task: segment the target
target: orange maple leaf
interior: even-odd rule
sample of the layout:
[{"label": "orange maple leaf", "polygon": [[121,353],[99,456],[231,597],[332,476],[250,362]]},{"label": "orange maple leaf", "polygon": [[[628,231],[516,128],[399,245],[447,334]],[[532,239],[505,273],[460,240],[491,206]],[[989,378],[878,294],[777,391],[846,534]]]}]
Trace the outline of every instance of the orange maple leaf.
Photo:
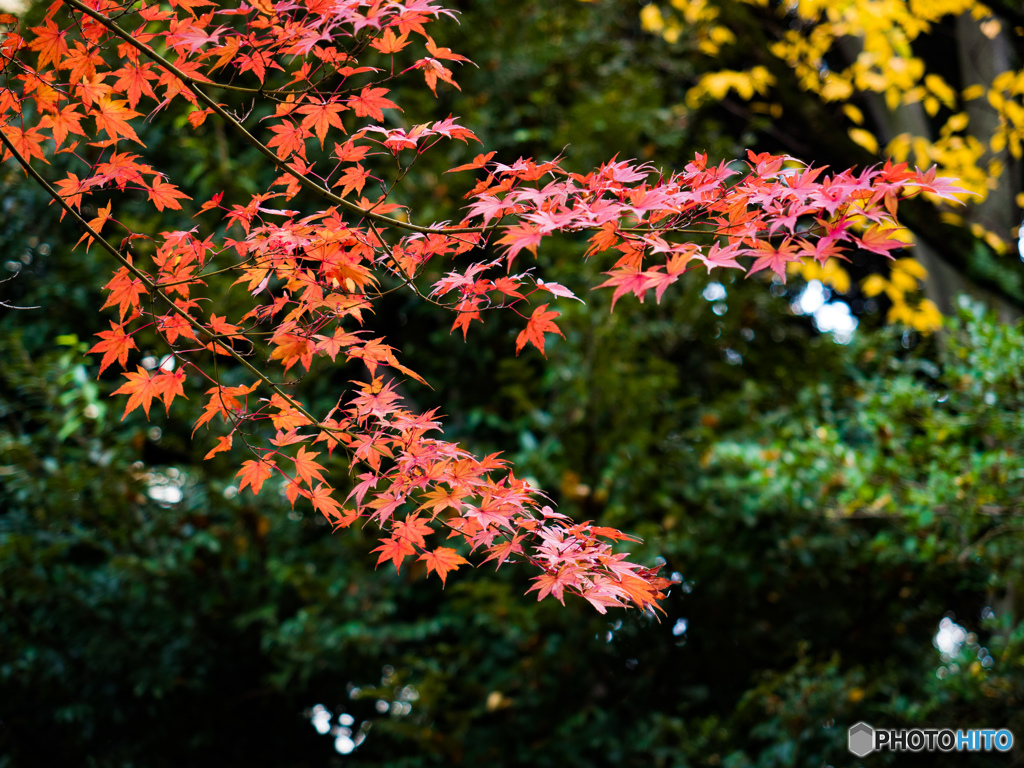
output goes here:
[{"label": "orange maple leaf", "polygon": [[[49,164],[45,157],[41,145],[45,137],[36,126],[30,127],[27,131],[12,125],[1,125],[0,129],[21,155],[29,161],[34,157],[38,158],[44,163]],[[8,149],[4,148],[0,153],[0,161],[12,156]]]},{"label": "orange maple leaf", "polygon": [[451,571],[456,570],[460,565],[469,562],[453,549],[445,547],[438,547],[432,551],[423,554],[417,559],[425,561],[428,573],[434,571],[441,579],[444,586],[447,574]]},{"label": "orange maple leaf", "polygon": [[110,139],[116,141],[122,136],[145,146],[127,121],[142,114],[127,108],[127,102],[123,100],[114,100],[107,96],[103,96],[97,101],[96,105],[89,113],[95,118],[97,130],[106,132]]},{"label": "orange maple leaf", "polygon": [[260,13],[272,17],[276,16],[276,8],[272,0],[250,0],[250,5]]},{"label": "orange maple leaf", "polygon": [[364,168],[360,163],[356,163],[356,165],[347,169],[333,186],[343,186],[341,197],[345,197],[354,189],[357,194],[361,194],[366,180],[370,175],[369,171]]},{"label": "orange maple leaf", "polygon": [[484,168],[486,165],[496,153],[496,151],[485,154],[480,154],[476,155],[473,161],[469,163],[455,167],[445,172],[450,173],[475,169]]},{"label": "orange maple leaf", "polygon": [[276,148],[276,155],[283,160],[288,159],[291,155],[296,154],[305,160],[305,139],[312,136],[312,132],[302,125],[285,120],[269,127],[276,135],[267,142],[267,148]]},{"label": "orange maple leaf", "polygon": [[110,73],[119,77],[113,87],[116,92],[123,93],[128,97],[129,106],[134,110],[144,94],[156,100],[156,95],[151,84],[159,79],[158,75],[153,72],[151,62],[140,65],[136,63],[128,63],[123,67]]},{"label": "orange maple leaf", "polygon": [[[79,179],[77,175],[73,173],[69,173],[68,177],[55,182],[55,186],[58,190],[69,206],[79,209],[82,201],[82,197],[84,186],[83,181]],[[60,217],[62,221],[67,212],[62,207]]]},{"label": "orange maple leaf", "polygon": [[385,88],[375,88],[367,86],[363,88],[358,96],[353,96],[348,99],[349,104],[357,116],[364,117],[370,117],[378,121],[383,121],[383,109],[400,109],[397,104],[383,96],[390,91]]},{"label": "orange maple leaf", "polygon": [[177,210],[181,210],[181,204],[177,201],[180,199],[191,199],[189,196],[181,192],[175,185],[164,182],[160,177],[154,177],[151,189],[148,194],[149,198],[154,204],[159,212],[166,209]]},{"label": "orange maple leaf", "polygon": [[151,403],[154,397],[159,397],[161,393],[161,387],[158,377],[151,376],[143,367],[139,366],[137,372],[121,374],[130,380],[112,393],[116,394],[129,394],[130,396],[121,421],[132,411],[141,405],[148,419]]},{"label": "orange maple leaf", "polygon": [[396,37],[392,29],[388,28],[381,37],[376,39],[370,43],[371,47],[385,54],[392,54],[398,52],[407,47],[408,33],[403,34],[399,37]]},{"label": "orange maple leaf", "polygon": [[242,468],[236,475],[242,478],[239,484],[239,491],[244,490],[247,485],[250,487],[254,495],[258,495],[265,480],[271,476],[276,464],[272,461],[261,459],[257,461],[253,460],[248,460],[243,463]]},{"label": "orange maple leaf", "polygon": [[68,105],[57,112],[43,116],[39,123],[40,128],[51,128],[54,141],[58,148],[62,145],[70,133],[82,136],[87,136],[80,123],[85,116],[76,110],[75,105]]},{"label": "orange maple leaf", "polygon": [[170,372],[164,371],[159,373],[154,377],[155,385],[163,399],[165,404],[165,412],[169,412],[169,408],[173,400],[176,396],[180,396],[185,399],[188,399],[184,393],[183,386],[186,376],[183,370],[179,370],[175,372]]},{"label": "orange maple leaf", "polygon": [[[139,279],[134,278],[126,267],[122,267],[104,287],[110,294],[101,309],[117,305],[119,310],[119,314],[122,322],[129,308],[138,309],[141,295],[149,292]],[[89,223],[94,225],[99,219]],[[109,215],[109,206],[106,211]],[[101,209],[100,214],[105,212]],[[105,215],[102,220],[105,221]]]},{"label": "orange maple leaf", "polygon": [[403,521],[396,521],[393,526],[393,534],[395,538],[403,538],[415,545],[424,546],[425,542],[425,536],[433,532],[425,518],[411,517]]},{"label": "orange maple leaf", "polygon": [[302,119],[301,128],[308,128],[312,126],[323,148],[325,138],[331,126],[339,128],[344,134],[345,130],[339,114],[349,108],[344,105],[333,101],[328,101],[321,103],[315,102],[301,106],[297,111],[306,116]]},{"label": "orange maple leaf", "polygon": [[381,553],[377,562],[377,566],[390,559],[394,564],[398,573],[401,564],[405,557],[415,554],[415,549],[407,539],[403,538],[392,537],[387,539],[382,539],[382,544],[378,547],[371,551],[375,552],[380,551]]},{"label": "orange maple leaf", "polygon": [[561,314],[556,311],[545,311],[549,304],[544,304],[537,307],[532,314],[525,329],[518,334],[516,342],[516,352],[517,356],[528,343],[532,343],[546,358],[544,332],[550,332],[557,333],[564,338],[564,335],[552,320]]},{"label": "orange maple leaf", "polygon": [[38,65],[39,70],[45,69],[48,63],[52,63],[55,69],[60,68],[63,57],[70,53],[65,38],[68,30],[62,31],[52,19],[44,21],[44,26],[29,29],[37,35],[29,44],[28,49],[39,52]]},{"label": "orange maple leaf", "polygon": [[303,445],[293,459],[296,475],[311,488],[314,478],[323,482],[324,479],[322,474],[323,466],[314,460],[320,453],[308,452]]},{"label": "orange maple leaf", "polygon": [[233,433],[226,436],[222,436],[218,438],[218,444],[204,456],[204,460],[209,460],[215,455],[220,452],[227,451],[231,448],[233,440]]},{"label": "orange maple leaf", "polygon": [[331,486],[321,483],[316,488],[309,492],[308,497],[315,510],[320,512],[328,519],[334,518],[338,522],[342,522],[344,518],[341,514],[341,504],[332,497],[334,490]]},{"label": "orange maple leaf", "polygon": [[447,490],[438,485],[431,491],[425,494],[422,498],[422,504],[418,507],[417,511],[428,508],[431,510],[432,516],[435,516],[446,509],[451,508],[458,511],[460,507],[460,500],[468,494],[467,490],[455,488],[451,490]]},{"label": "orange maple leaf", "polygon": [[122,368],[126,365],[129,349],[137,348],[133,337],[126,333],[123,326],[110,321],[111,330],[99,332],[97,335],[103,340],[94,345],[87,354],[103,353],[98,376],[116,360]]}]

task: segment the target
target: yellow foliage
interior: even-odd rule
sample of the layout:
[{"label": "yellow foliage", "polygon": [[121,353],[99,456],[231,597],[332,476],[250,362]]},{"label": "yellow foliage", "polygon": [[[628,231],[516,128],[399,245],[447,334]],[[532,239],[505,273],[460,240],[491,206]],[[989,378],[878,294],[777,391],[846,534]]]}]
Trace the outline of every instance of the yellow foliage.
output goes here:
[{"label": "yellow foliage", "polygon": [[911,325],[917,330],[924,333],[928,333],[941,328],[942,322],[942,315],[935,303],[928,299],[925,299],[920,302],[912,320]]},{"label": "yellow foliage", "polygon": [[854,105],[850,104],[845,104],[842,108],[845,115],[854,123],[859,126],[863,124],[864,118],[862,111]]},{"label": "yellow foliage", "polygon": [[861,128],[850,128],[848,131],[850,138],[857,144],[873,154],[877,153],[879,148],[877,138],[870,132]]},{"label": "yellow foliage", "polygon": [[643,7],[640,13],[642,28],[646,31],[654,33],[661,33],[665,26],[664,19],[658,6],[652,3]]},{"label": "yellow foliage", "polygon": [[826,260],[823,266],[814,261],[801,261],[791,262],[787,267],[787,272],[802,277],[805,281],[818,280],[838,293],[845,293],[851,288],[851,280],[848,273],[839,263],[837,259],[831,258]]},{"label": "yellow foliage", "polygon": [[865,295],[869,297],[874,297],[884,292],[889,282],[882,276],[878,274],[873,274],[866,278],[862,283],[862,290]]},{"label": "yellow foliage", "polygon": [[708,100],[720,101],[731,91],[735,91],[743,100],[750,100],[756,94],[764,95],[775,80],[764,66],[756,66],[746,71],[724,70],[704,75],[698,80],[697,84],[688,91],[685,98],[688,107],[695,108]]},{"label": "yellow foliage", "polygon": [[899,323],[909,326],[922,333],[927,334],[939,329],[942,323],[942,317],[936,305],[931,300],[923,299],[914,303],[911,297],[919,292],[921,284],[927,277],[927,270],[918,262],[911,258],[902,258],[893,262],[889,278],[879,274],[870,275],[861,282],[861,289],[865,296],[872,297],[885,293],[892,303],[885,319],[890,323]]},{"label": "yellow foliage", "polygon": [[894,272],[903,272],[913,277],[923,281],[927,276],[927,271],[924,266],[914,259],[910,258],[901,258],[892,263],[892,268]]}]

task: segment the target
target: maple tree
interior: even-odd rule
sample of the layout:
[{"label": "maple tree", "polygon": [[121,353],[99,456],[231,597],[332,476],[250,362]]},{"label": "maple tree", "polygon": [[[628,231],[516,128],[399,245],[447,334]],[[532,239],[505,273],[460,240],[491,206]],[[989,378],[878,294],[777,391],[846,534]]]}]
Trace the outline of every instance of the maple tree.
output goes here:
[{"label": "maple tree", "polygon": [[[116,318],[90,351],[101,356],[99,374],[115,364],[127,371],[136,333],[155,330],[171,350],[167,365],[124,373],[125,414],[191,396],[204,402],[195,429],[226,424],[207,456],[240,449],[239,488],[258,494],[270,477],[281,477],[292,505],[303,499],[339,529],[368,521],[381,529],[378,564],[421,561],[441,579],[468,561],[459,551],[427,539],[446,534],[497,563],[524,561],[542,570],[531,589],[539,598],[579,594],[601,612],[618,605],[655,609],[669,581],[613,550],[614,542],[631,539],[615,529],[570,521],[497,455],[478,457],[439,436],[438,413],[404,407],[396,376],[422,381],[384,337],[373,336],[369,316],[387,292],[407,289],[454,316],[451,328],[468,338],[474,324],[499,311],[524,321],[515,352],[531,345],[543,354],[546,334],[559,333],[554,299],[576,299],[569,290],[522,267],[520,259],[560,232],[589,232],[588,259],[613,257],[601,286],[643,301],[653,291],[656,302],[689,270],[736,269],[751,275],[768,270],[784,280],[791,264],[824,264],[858,248],[887,256],[902,244],[895,215],[901,198],[922,194],[952,201],[962,191],[949,180],[901,163],[828,174],[784,156],[749,153],[744,170],[699,154],[680,172],[664,173],[646,164],[614,158],[588,174],[570,173],[559,160],[501,162],[486,150],[448,172],[479,176],[459,221],[418,224],[400,203],[401,184],[421,156],[443,141],[478,141],[455,117],[396,127],[389,86],[397,77],[421,77],[430,90],[456,85],[453,68],[466,59],[436,43],[427,26],[453,13],[432,0],[331,2],[262,0],[225,8],[206,0],[172,0],[170,7],[140,2],[56,0],[40,26],[21,31],[14,16],[1,16],[0,140],[4,159],[18,163],[84,232],[79,246],[103,249],[119,266],[106,287]],[[218,194],[196,206],[165,167],[150,165],[133,123],[170,108],[182,110],[193,130],[215,119],[248,143],[280,173],[271,188],[237,201]],[[275,381],[274,360],[286,374],[310,370],[315,358],[340,358],[365,369],[327,415],[308,412],[295,393],[296,377]],[[113,202],[141,194],[158,214],[194,205],[198,226],[157,234],[131,230],[118,216]],[[347,496],[336,490],[322,457],[345,452],[356,481]],[[230,272],[248,310],[236,314],[224,297],[207,289],[209,277]],[[53,152],[71,157],[76,170],[49,182],[44,168]],[[219,375],[219,359],[230,359],[248,375],[248,383],[227,386]],[[261,105],[244,115],[226,102],[231,93]],[[436,268],[449,270],[441,279],[422,285]],[[87,200],[96,206],[95,218],[83,216]]]}]

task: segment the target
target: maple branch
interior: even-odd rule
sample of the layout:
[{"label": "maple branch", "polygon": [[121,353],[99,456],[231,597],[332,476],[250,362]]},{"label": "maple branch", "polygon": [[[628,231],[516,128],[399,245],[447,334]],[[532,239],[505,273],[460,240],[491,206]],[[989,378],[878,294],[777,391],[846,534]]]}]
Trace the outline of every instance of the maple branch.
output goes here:
[{"label": "maple branch", "polygon": [[[63,0],[64,3],[91,17],[122,39],[189,86],[198,98],[219,116],[227,122],[260,152],[276,166],[295,179],[302,186],[345,210],[386,225],[422,234],[467,234],[488,231],[488,227],[442,228],[424,227],[405,222],[365,209],[338,196],[296,171],[253,135],[224,108],[198,88],[198,84],[203,82],[186,74],[151,48],[137,40],[126,31],[100,13],[90,8],[78,0]],[[224,87],[219,83],[209,81],[213,87]]]},{"label": "maple branch", "polygon": [[[168,303],[172,311],[184,319],[197,330],[216,340],[220,335],[214,334],[201,323],[178,306],[147,274],[136,267],[112,245],[90,226],[88,222],[33,168],[3,132],[0,130],[0,141],[22,167],[66,212],[70,214],[85,231],[144,285],[153,295],[157,295]],[[219,345],[233,358],[242,365],[312,424],[321,427],[319,421],[296,402],[274,382],[258,369],[227,345]]]}]

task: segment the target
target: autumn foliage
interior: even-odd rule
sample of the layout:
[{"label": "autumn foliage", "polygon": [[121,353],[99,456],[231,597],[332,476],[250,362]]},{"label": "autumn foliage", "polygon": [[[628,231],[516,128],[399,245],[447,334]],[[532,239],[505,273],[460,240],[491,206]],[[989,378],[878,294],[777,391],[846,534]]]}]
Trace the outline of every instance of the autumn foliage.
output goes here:
[{"label": "autumn foliage", "polygon": [[[422,562],[443,581],[475,551],[483,562],[528,562],[540,570],[532,588],[540,597],[579,594],[602,612],[615,605],[654,609],[668,581],[612,549],[625,533],[565,517],[497,455],[478,457],[443,438],[437,414],[405,408],[396,387],[402,378],[422,379],[399,359],[397,348],[371,331],[370,316],[388,284],[415,292],[452,316],[452,329],[467,337],[486,314],[510,316],[520,326],[515,353],[558,333],[556,301],[576,299],[566,287],[542,279],[522,262],[557,233],[589,232],[587,257],[606,260],[613,305],[626,294],[658,300],[690,270],[736,269],[751,275],[768,269],[784,280],[790,262],[818,263],[861,249],[885,255],[905,244],[893,236],[899,199],[923,193],[955,200],[949,180],[899,164],[829,174],[782,156],[750,154],[744,163],[712,163],[702,154],[673,174],[617,157],[588,174],[569,173],[558,160],[501,159],[486,151],[450,171],[478,178],[455,222],[413,224],[414,214],[393,201],[416,160],[440,142],[477,142],[473,132],[453,117],[397,128],[390,85],[398,78],[421,78],[427,88],[458,87],[452,70],[466,59],[434,42],[450,12],[434,1],[261,0],[225,7],[206,0],[161,3],[57,0],[40,26],[22,30],[14,17],[1,16],[0,132],[4,160],[19,163],[82,230],[81,248],[102,248],[115,267],[105,306],[115,317],[90,352],[100,356],[100,373],[113,365],[124,370],[125,414],[187,397],[202,401],[196,439],[211,430],[209,459],[222,451],[237,456],[239,487],[258,495],[272,477],[284,482],[291,503],[308,503],[338,528],[371,522],[380,528],[379,563]],[[246,199],[191,200],[168,169],[149,164],[137,127],[150,115],[168,109],[184,109],[192,129],[214,119],[252,145],[279,173],[272,187]],[[309,413],[280,374],[309,369],[317,356],[364,369],[328,414]],[[117,202],[140,192],[157,212],[192,209],[199,224],[189,231],[134,232],[118,219]],[[148,370],[131,361],[140,329],[158,331],[175,363]],[[206,289],[208,275],[229,270],[249,310],[230,317],[224,297]],[[349,493],[338,492],[322,461],[336,451],[346,453],[353,477]],[[264,120],[238,113],[222,102],[233,91],[272,109]],[[245,370],[249,383],[227,387],[217,375],[222,358]],[[48,179],[46,165],[54,153],[70,155],[77,171]],[[428,265],[446,276],[423,285]],[[89,220],[81,214],[88,200],[99,213]]]}]

